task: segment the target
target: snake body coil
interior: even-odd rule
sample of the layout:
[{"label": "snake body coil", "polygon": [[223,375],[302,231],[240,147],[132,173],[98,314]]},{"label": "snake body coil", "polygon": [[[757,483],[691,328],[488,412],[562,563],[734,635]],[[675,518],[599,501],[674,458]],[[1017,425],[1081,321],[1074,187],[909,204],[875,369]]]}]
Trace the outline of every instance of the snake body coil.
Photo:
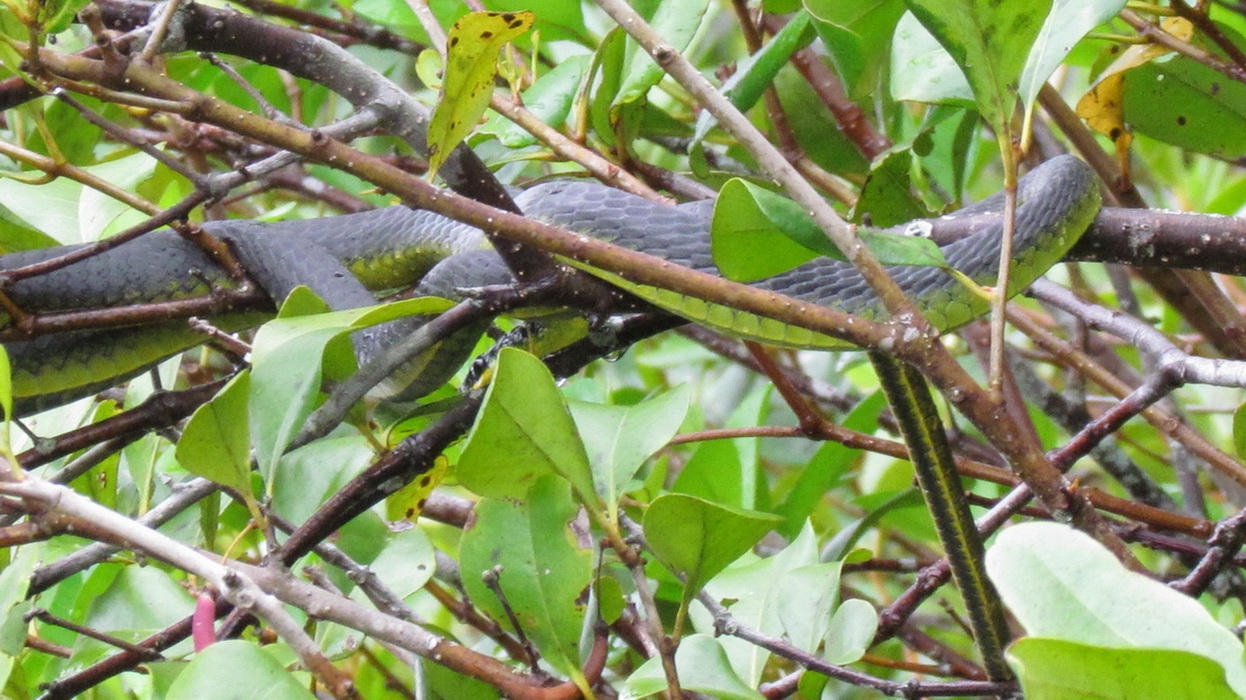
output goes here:
[{"label": "snake body coil", "polygon": [[[372,292],[418,284],[417,292],[452,297],[461,289],[508,282],[511,276],[479,230],[431,213],[393,207],[384,210],[312,220],[272,223],[225,221],[204,225],[208,232],[230,241],[252,277],[277,301],[296,284],[308,284],[337,309],[373,303]],[[46,275],[20,280],[5,291],[18,307],[29,313],[90,309],[183,298],[207,293],[211,288],[235,283],[200,250],[171,231],[157,231]],[[205,339],[180,319],[138,327],[61,333],[5,344],[13,363],[15,413],[23,415],[86,396],[131,377]],[[669,208],[592,182],[556,181],[528,189],[515,200],[528,216],[700,270],[715,273],[708,237],[710,210],[703,202]],[[1093,219],[1100,202],[1090,169],[1073,157],[1060,157],[1045,164],[1021,179],[1011,293],[1019,292],[1063,256]],[[820,258],[756,284],[766,289],[870,318],[886,316],[864,279],[847,263]],[[985,304],[947,271],[937,267],[892,266],[887,271],[937,327],[947,330],[984,313]],[[948,264],[979,284],[992,285],[997,277],[1001,225],[987,228],[942,248]],[[795,346],[846,347],[831,339],[737,315],[731,324],[715,323],[724,331]],[[703,304],[623,283],[624,287],[677,314],[704,323]],[[10,270],[62,254],[73,247],[64,247],[0,256],[0,270]],[[355,342],[364,355],[412,327],[398,322]],[[999,194],[961,211],[978,215],[1002,209],[1002,198]],[[256,315],[217,321],[227,329],[255,323]]]}]

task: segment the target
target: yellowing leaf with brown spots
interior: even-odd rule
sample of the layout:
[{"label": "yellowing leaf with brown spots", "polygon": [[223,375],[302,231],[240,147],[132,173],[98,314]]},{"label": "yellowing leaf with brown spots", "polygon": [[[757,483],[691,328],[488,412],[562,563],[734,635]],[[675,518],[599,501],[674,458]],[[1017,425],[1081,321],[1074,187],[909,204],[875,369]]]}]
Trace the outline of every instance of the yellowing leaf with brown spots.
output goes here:
[{"label": "yellowing leaf with brown spots", "polygon": [[429,160],[429,180],[433,178],[449,154],[473,129],[484,113],[489,103],[498,71],[497,66],[499,52],[506,43],[526,32],[533,25],[534,15],[530,12],[474,12],[464,16],[454,24],[447,39],[447,62],[438,104],[433,113],[428,132]]},{"label": "yellowing leaf with brown spots", "polygon": [[[1130,47],[1106,69],[1097,82],[1079,101],[1076,110],[1077,115],[1086,121],[1090,128],[1112,139],[1116,145],[1119,153],[1123,153],[1129,147],[1133,136],[1126,131],[1123,113],[1123,90],[1125,73],[1172,51],[1161,44],[1149,43]],[[1193,34],[1193,25],[1187,20],[1178,16],[1163,20],[1162,26],[1165,31],[1185,41],[1189,41]]]},{"label": "yellowing leaf with brown spots", "polygon": [[449,468],[449,463],[445,455],[436,458],[431,469],[418,476],[398,491],[390,495],[386,500],[386,519],[392,521],[405,520],[413,522],[420,516],[430,494],[443,479]]}]

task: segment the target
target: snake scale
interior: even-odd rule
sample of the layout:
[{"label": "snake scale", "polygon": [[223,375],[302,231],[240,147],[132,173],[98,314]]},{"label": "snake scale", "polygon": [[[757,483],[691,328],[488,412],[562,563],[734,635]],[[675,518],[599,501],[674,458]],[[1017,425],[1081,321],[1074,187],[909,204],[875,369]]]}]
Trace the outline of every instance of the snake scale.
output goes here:
[{"label": "snake scale", "polygon": [[[397,206],[365,213],[273,223],[232,220],[205,223],[204,230],[231,243],[248,272],[278,304],[293,286],[306,283],[336,309],[375,304],[375,292],[416,285],[416,293],[455,298],[465,289],[509,282],[512,276],[479,230],[432,213]],[[50,273],[17,281],[5,290],[12,302],[28,313],[92,309],[192,297],[236,283],[198,247],[169,230],[159,230]],[[16,415],[21,416],[84,397],[132,377],[206,339],[181,319],[134,327],[65,332],[4,344],[12,359]],[[525,190],[515,201],[528,216],[703,271],[716,273],[709,242],[710,205],[704,202],[669,207],[591,182],[557,180]],[[1066,155],[1039,166],[1020,181],[1011,295],[1021,291],[1063,256],[1089,224],[1100,206],[1097,185],[1087,165]],[[886,317],[878,300],[850,264],[821,257],[754,285],[867,318]],[[889,266],[888,272],[939,329],[951,329],[985,313],[986,304],[945,269],[931,266]],[[845,347],[842,342],[741,314],[707,318],[704,304],[658,290],[634,287],[629,290],[676,314],[740,335],[798,347]],[[990,285],[996,281],[1002,223],[942,247],[948,264],[979,284]],[[361,360],[422,321],[416,319],[389,323],[354,339]],[[0,256],[0,270],[11,270],[74,250],[71,245]],[[449,378],[443,369],[401,392],[409,399]],[[212,320],[226,330],[257,324],[263,318],[254,314]],[[997,194],[959,212],[976,215],[1002,209],[1002,196]],[[603,275],[608,280],[629,286],[617,277]]]}]

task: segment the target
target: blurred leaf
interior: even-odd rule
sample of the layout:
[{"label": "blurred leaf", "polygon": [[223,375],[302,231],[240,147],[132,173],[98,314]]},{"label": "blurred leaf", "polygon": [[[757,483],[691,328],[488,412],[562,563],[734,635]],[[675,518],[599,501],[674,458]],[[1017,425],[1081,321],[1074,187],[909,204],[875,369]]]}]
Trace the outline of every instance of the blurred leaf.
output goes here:
[{"label": "blurred leaf", "polygon": [[[763,696],[750,685],[745,683],[734,673],[718,640],[708,635],[698,634],[684,638],[676,651],[675,658],[676,671],[683,689],[698,692],[722,700],[764,700]],[[629,676],[625,684],[624,691],[628,698],[641,698],[663,692],[669,688],[659,659],[655,657],[646,661]]]},{"label": "blurred leaf", "polygon": [[1246,695],[1246,665],[1242,664],[1243,648],[1241,641],[1214,621],[1199,602],[1145,576],[1126,570],[1113,555],[1088,536],[1062,524],[1034,522],[1011,527],[1000,534],[986,556],[987,570],[1007,606],[1031,636],[1053,638],[1097,646],[1132,649],[1146,648],[1185,651],[1215,659],[1224,667],[1229,684],[1240,694]]},{"label": "blurred leaf", "polygon": [[1044,700],[1080,700],[1087,697],[1102,700],[1230,700],[1241,697],[1225,683],[1223,666],[1205,657],[1182,651],[1129,648],[1113,648],[1083,644],[1060,639],[1026,637],[1015,642],[1009,649],[1009,655],[1019,667],[1019,678],[1026,697]]},{"label": "blurred leaf", "polygon": [[[833,487],[853,461],[860,455],[860,450],[850,448],[833,441],[825,441],[798,476],[795,484],[775,511],[785,518],[785,523],[779,530],[785,537],[793,537],[801,528],[824,496]],[[842,421],[843,428],[871,435],[877,430],[878,418],[886,404],[885,397],[877,390],[859,403]]]},{"label": "blurred leaf", "polygon": [[476,126],[489,104],[497,75],[498,55],[504,45],[530,29],[534,20],[533,12],[499,12],[473,12],[459,19],[452,27],[447,38],[447,64],[439,98],[428,126],[429,170],[427,176],[430,182],[452,151]]},{"label": "blurred leaf", "polygon": [[898,21],[905,11],[903,0],[804,0],[805,7],[816,20],[815,27],[849,95],[865,98],[875,90],[882,71],[887,64],[891,47],[890,43]]},{"label": "blurred leaf", "polygon": [[837,608],[826,632],[826,645],[822,657],[834,664],[846,665],[860,660],[873,643],[879,620],[878,614],[870,603],[864,600],[852,598],[846,600]]},{"label": "blurred leaf", "polygon": [[195,700],[208,697],[226,699],[261,698],[265,700],[312,700],[316,697],[305,688],[304,681],[297,678],[256,643],[242,640],[227,640],[212,645],[198,653],[174,681],[167,696],[167,700]]}]

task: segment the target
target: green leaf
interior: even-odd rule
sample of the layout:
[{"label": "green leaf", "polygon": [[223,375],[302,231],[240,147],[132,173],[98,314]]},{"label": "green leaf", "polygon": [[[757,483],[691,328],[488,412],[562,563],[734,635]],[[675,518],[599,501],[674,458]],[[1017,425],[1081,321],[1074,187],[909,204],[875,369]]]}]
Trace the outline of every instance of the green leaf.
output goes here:
[{"label": "green leaf", "polygon": [[1087,697],[1102,700],[1230,700],[1240,697],[1225,682],[1223,668],[1213,660],[1196,654],[1170,650],[1109,648],[1056,639],[1028,637],[1017,641],[1009,648],[1009,655],[1019,667],[1019,678],[1026,697],[1042,700],[1080,700]]},{"label": "green leaf", "polygon": [[1124,78],[1124,117],[1135,130],[1156,139],[1195,152],[1233,159],[1246,155],[1246,86],[1194,60],[1176,58],[1162,63],[1149,62],[1127,72]]},{"label": "green leaf", "polygon": [[1125,569],[1117,559],[1092,538],[1067,526],[1053,523],[1027,523],[1003,531],[986,554],[987,571],[1008,607],[1031,636],[1055,638],[1095,646],[1132,649],[1146,648],[1185,651],[1215,659],[1223,666],[1229,683],[1239,694],[1246,695],[1246,665],[1242,664],[1243,643],[1218,624],[1198,602],[1159,582]]},{"label": "green leaf", "polygon": [[422,588],[432,576],[436,568],[434,550],[428,536],[422,528],[413,527],[394,534],[377,557],[368,565],[368,569],[390,588],[400,599],[404,599]]},{"label": "green leaf", "polygon": [[549,371],[540,360],[521,350],[507,347],[499,353],[496,370],[455,471],[459,482],[474,493],[491,498],[525,500],[532,484],[542,476],[551,472],[563,475],[570,481],[580,497],[591,503],[596,499],[591,468],[585,450],[564,400],[559,392]]},{"label": "green leaf", "polygon": [[374,451],[360,435],[348,435],[341,437],[330,437],[315,441],[283,455],[273,475],[272,492],[272,506],[276,512],[292,522],[304,522],[330,496],[338,491],[352,478],[365,469],[375,456]]},{"label": "green leaf", "polygon": [[[825,495],[838,481],[845,471],[860,454],[860,450],[849,448],[837,442],[826,441],[819,448],[799,475],[782,503],[774,510],[785,518],[785,523],[779,533],[792,538],[801,528]],[[845,428],[867,434],[873,434],[877,429],[879,416],[886,405],[886,398],[877,390],[858,404],[841,422]]]},{"label": "green leaf", "polygon": [[46,0],[39,4],[39,21],[42,25],[43,31],[50,34],[56,34],[68,28],[77,12],[87,4],[90,0]]},{"label": "green leaf", "polygon": [[1126,5],[1127,0],[1052,0],[1050,12],[1031,49],[1021,78],[1020,93],[1023,103],[1030,105],[1037,97],[1040,89],[1073,48],[1088,32],[1110,20]]},{"label": "green leaf", "polygon": [[850,95],[866,97],[876,88],[881,72],[886,66],[896,25],[905,11],[903,0],[805,0],[804,6],[815,19],[815,28]]},{"label": "green leaf", "polygon": [[460,543],[460,557],[463,582],[474,603],[498,621],[509,620],[506,612],[494,593],[480,580],[483,574],[501,566],[497,582],[524,633],[535,643],[547,661],[579,683],[583,682],[578,647],[585,611],[583,594],[592,577],[592,557],[589,551],[580,547],[569,525],[576,518],[577,506],[571,498],[567,482],[548,473],[532,483],[529,503],[523,504],[487,498],[476,504],[474,522],[465,532]]},{"label": "green leaf", "polygon": [[13,397],[12,374],[10,359],[7,350],[0,344],[0,408],[3,412],[3,417],[6,423],[4,443],[8,446],[8,423],[12,420],[13,412]]},{"label": "green leaf", "polygon": [[[964,105],[973,101],[973,92],[956,61],[912,14],[907,14],[901,19],[896,31],[892,61],[892,94],[896,99],[932,103]],[[1055,0],[1030,50],[1018,83],[1021,100],[1029,105],[1045,81],[1078,41],[1090,31],[1115,15],[1124,4],[1124,0]]]},{"label": "green leaf", "polygon": [[[918,218],[928,217],[930,213],[914,193],[911,175],[914,160],[912,152],[904,148],[888,153],[872,165],[868,177],[853,211],[852,220],[866,223],[871,226],[883,228],[899,225]],[[929,241],[924,241],[932,245],[923,247],[938,250],[938,246]]]},{"label": "green leaf", "polygon": [[526,11],[501,13],[487,12],[473,12],[459,19],[450,30],[447,40],[447,65],[437,106],[434,110],[428,128],[429,169],[428,176],[430,181],[454,148],[473,130],[489,104],[497,75],[498,54],[505,44],[524,33],[533,25],[534,14]]},{"label": "green leaf", "polygon": [[1232,429],[1235,448],[1239,459],[1246,459],[1246,404],[1242,404],[1234,413]]},{"label": "green leaf", "polygon": [[25,649],[29,624],[24,615],[33,607],[33,601],[26,598],[30,576],[39,564],[43,550],[37,545],[12,549],[11,557],[0,571],[0,688],[5,684],[9,673],[12,669],[14,660]]},{"label": "green leaf", "polygon": [[251,436],[259,468],[266,484],[272,484],[272,474],[282,455],[312,410],[321,387],[326,349],[338,348],[336,364],[353,366],[353,355],[346,334],[354,330],[408,315],[439,313],[449,307],[448,301],[431,298],[413,299],[384,305],[324,313],[325,304],[304,287],[298,287],[286,298],[278,318],[263,325],[257,333],[253,344],[251,389],[249,409]]},{"label": "green leaf", "polygon": [[1039,33],[1051,7],[1051,0],[904,0],[911,12],[948,52],[964,72],[982,116],[999,132],[1007,130],[1017,95],[1018,83],[1030,49]]},{"label": "green leaf", "polygon": [[[641,14],[646,16],[654,30],[662,37],[667,45],[680,52],[687,48],[700,25],[708,6],[708,0],[682,0],[678,2],[667,2],[657,3],[656,11],[649,16],[641,9]],[[645,97],[650,88],[658,84],[666,74],[630,36],[627,41],[624,73],[617,93],[611,106],[612,111],[617,110],[620,106],[635,102]]]},{"label": "green leaf", "polygon": [[847,599],[837,608],[828,626],[823,656],[829,663],[844,665],[858,661],[873,643],[879,620],[877,612],[869,602],[859,599]]},{"label": "green leaf", "polygon": [[[749,561],[747,557],[729,567],[706,585],[706,593],[721,601],[732,601],[730,612],[735,620],[767,635],[777,637],[787,635],[793,644],[812,652],[825,632],[834,605],[838,597],[840,564],[836,562],[822,564],[818,562],[818,543],[812,527],[807,522],[787,547],[769,557]],[[736,673],[748,684],[755,685],[760,681],[770,659],[770,652],[745,640],[724,636],[720,641]],[[701,606],[694,606],[689,613],[698,631],[707,632],[713,630],[713,620]],[[788,578],[795,572],[801,572],[794,578]]]},{"label": "green leaf", "polygon": [[[722,92],[737,109],[745,113],[754,106],[774,80],[778,73],[787,63],[793,53],[809,45],[815,37],[809,14],[802,11],[794,16],[755,54],[740,62],[735,72],[722,86]],[[698,117],[692,142],[688,148],[693,152],[700,152],[703,140],[717,122],[712,113],[705,109]],[[693,158],[693,164],[700,170],[707,170],[703,155]],[[708,172],[696,172],[701,177]]]},{"label": "green leaf", "polygon": [[[522,93],[522,103],[527,110],[544,124],[556,128],[564,124],[589,66],[589,56],[573,56],[557,65]],[[496,135],[503,145],[513,149],[523,148],[536,143],[537,139],[529,132],[500,114],[494,114],[478,131]]]},{"label": "green leaf", "polygon": [[[730,665],[719,641],[709,635],[697,634],[684,638],[676,651],[675,658],[676,669],[682,688],[724,700],[763,700],[764,696],[737,676]],[[666,691],[668,686],[659,659],[655,657],[648,660],[629,676],[624,687],[626,697],[640,698]]]},{"label": "green leaf", "polygon": [[186,426],[176,448],[177,461],[190,472],[245,494],[251,494],[250,467],[251,463],[248,421],[248,399],[250,388],[250,371],[242,371],[227,386],[210,401],[196,409]]},{"label": "green leaf", "polygon": [[127,638],[141,638],[181,620],[192,612],[196,600],[164,571],[156,567],[125,566],[111,581],[106,589],[89,600],[90,607],[85,624],[101,632],[126,633]]},{"label": "green leaf", "polygon": [[610,520],[617,520],[618,503],[629,483],[646,460],[667,444],[678,431],[687,413],[690,402],[690,390],[683,385],[633,406],[614,406],[576,401],[567,402],[584,442],[597,491],[604,501]]},{"label": "green leaf", "polygon": [[[741,179],[732,179],[724,185],[716,203],[711,227],[712,253],[716,264],[724,275],[736,281],[751,282],[784,272],[820,255],[838,260],[846,259],[809,216],[795,202]],[[939,246],[928,239],[859,229],[859,236],[884,264],[945,265]]]},{"label": "green leaf", "polygon": [[724,506],[683,494],[665,494],[654,500],[645,513],[643,525],[647,541],[659,559],[673,571],[686,577],[686,588],[694,592],[747,551],[781,520],[772,514]]},{"label": "green leaf", "polygon": [[172,684],[167,695],[167,700],[196,700],[206,697],[243,700],[312,700],[315,696],[305,688],[304,682],[285,669],[273,656],[253,642],[240,640],[228,640],[213,644],[197,654]]}]

